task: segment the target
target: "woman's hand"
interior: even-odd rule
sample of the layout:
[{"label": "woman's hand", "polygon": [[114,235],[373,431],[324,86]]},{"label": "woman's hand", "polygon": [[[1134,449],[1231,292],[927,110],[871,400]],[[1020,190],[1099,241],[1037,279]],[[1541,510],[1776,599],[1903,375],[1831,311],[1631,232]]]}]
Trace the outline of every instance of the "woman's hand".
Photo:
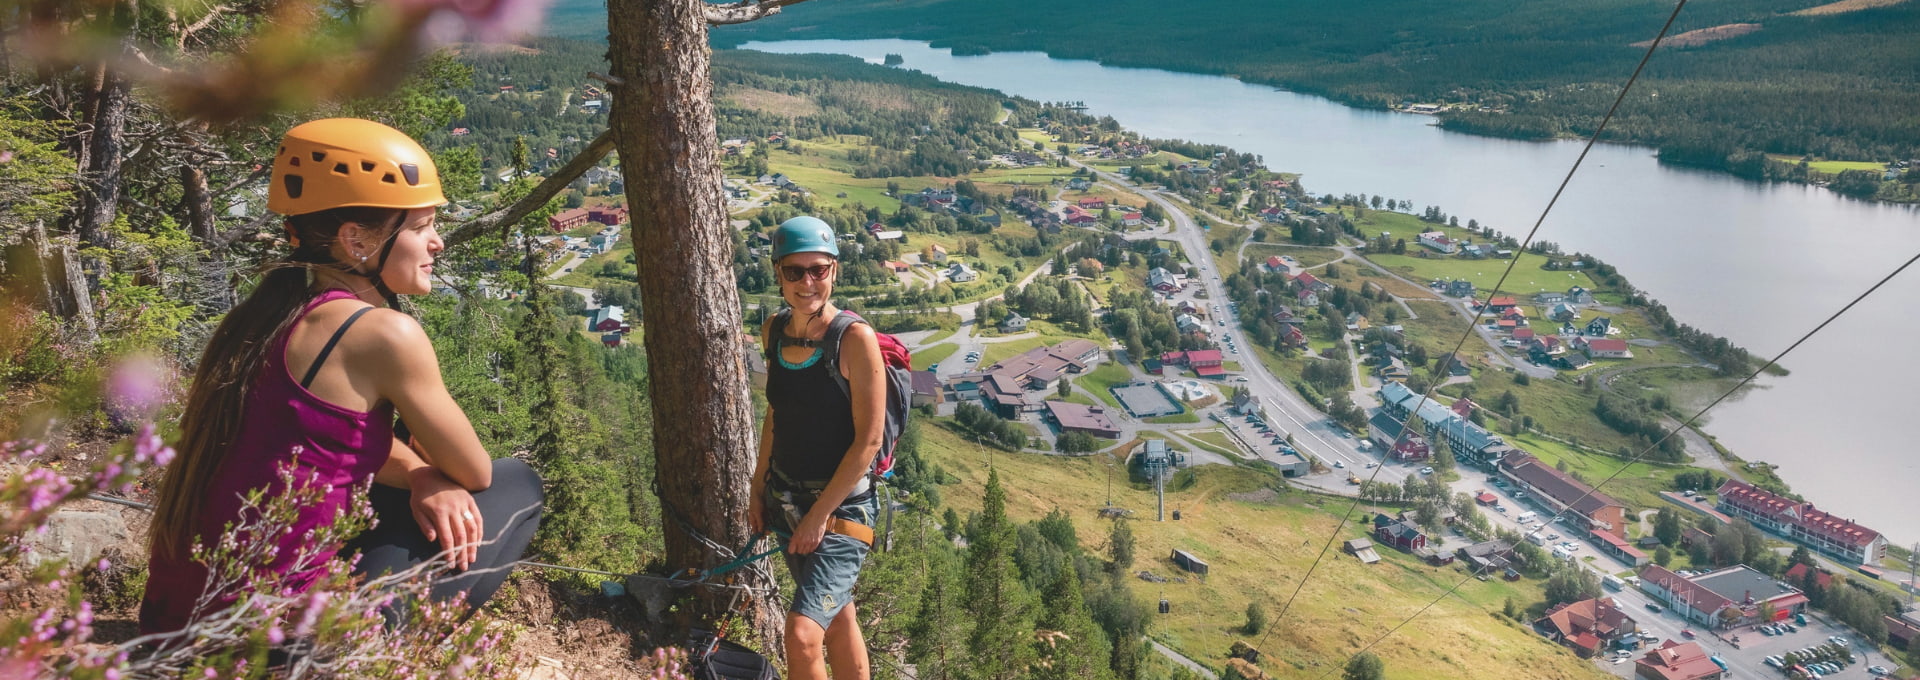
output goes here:
[{"label": "woman's hand", "polygon": [[411,472],[408,479],[411,491],[410,503],[414,518],[429,541],[438,542],[450,555],[451,562],[456,569],[463,571],[477,559],[477,550],[483,536],[483,524],[480,512],[470,492],[433,467],[422,467]]},{"label": "woman's hand", "polygon": [[825,511],[816,503],[815,508],[806,514],[799,526],[795,528],[788,547],[788,553],[796,555],[809,554],[817,548],[824,538],[831,515],[830,510]]},{"label": "woman's hand", "polygon": [[753,535],[757,536],[766,531],[764,514],[765,504],[763,498],[764,492],[751,494],[748,521]]}]

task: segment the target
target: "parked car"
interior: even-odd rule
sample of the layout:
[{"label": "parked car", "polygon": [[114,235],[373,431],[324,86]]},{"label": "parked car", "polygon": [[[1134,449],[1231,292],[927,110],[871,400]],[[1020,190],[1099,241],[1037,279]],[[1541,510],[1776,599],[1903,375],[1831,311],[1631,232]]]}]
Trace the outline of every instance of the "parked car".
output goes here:
[{"label": "parked car", "polygon": [[1878,665],[1868,666],[1867,670],[1870,674],[1877,675],[1886,675],[1890,674],[1890,670],[1883,666]]},{"label": "parked car", "polygon": [[1765,657],[1764,662],[1768,665],[1777,668],[1783,667],[1784,661],[1782,657],[1775,655]]},{"label": "parked car", "polygon": [[1344,468],[1345,466],[1343,462],[1335,460],[1334,465],[1335,468]]},{"label": "parked car", "polygon": [[1434,470],[1431,466],[1424,466],[1418,471],[1422,475],[1429,475],[1433,474]]},{"label": "parked car", "polygon": [[1688,628],[1689,629],[1684,629],[1680,632],[1685,637],[1691,639],[1696,636],[1695,632]]},{"label": "parked car", "polygon": [[1380,464],[1376,462],[1369,462],[1364,466],[1368,469],[1376,468]]},{"label": "parked car", "polygon": [[1645,605],[1648,610],[1655,613],[1660,613],[1664,610],[1660,605],[1653,603],[1649,603]]}]

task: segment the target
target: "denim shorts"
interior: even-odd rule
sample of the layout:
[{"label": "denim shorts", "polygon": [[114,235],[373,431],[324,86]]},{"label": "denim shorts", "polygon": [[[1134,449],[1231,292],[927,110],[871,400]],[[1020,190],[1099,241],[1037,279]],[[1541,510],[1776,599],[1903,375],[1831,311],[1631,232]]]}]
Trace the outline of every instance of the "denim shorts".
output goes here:
[{"label": "denim shorts", "polygon": [[[783,553],[790,573],[795,582],[795,588],[788,610],[814,620],[824,631],[833,619],[852,601],[854,588],[860,571],[871,549],[869,545],[855,538],[828,532],[813,552],[803,555]],[[833,513],[834,517],[853,521],[871,527],[875,524],[875,496],[869,492],[846,500]],[[792,528],[777,502],[769,502],[769,524],[791,532]],[[809,509],[805,506],[797,506],[801,516]]]}]

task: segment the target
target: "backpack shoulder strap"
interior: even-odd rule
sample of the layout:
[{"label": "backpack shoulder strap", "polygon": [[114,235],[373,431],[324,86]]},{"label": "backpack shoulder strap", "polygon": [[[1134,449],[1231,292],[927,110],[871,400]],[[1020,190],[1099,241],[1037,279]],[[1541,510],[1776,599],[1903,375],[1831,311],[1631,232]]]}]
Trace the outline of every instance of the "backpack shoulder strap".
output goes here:
[{"label": "backpack shoulder strap", "polygon": [[827,372],[846,395],[851,396],[850,382],[840,373],[838,365],[841,351],[841,343],[846,330],[855,323],[866,323],[860,316],[850,311],[842,310],[831,322],[822,342],[824,346],[832,350],[824,352]]},{"label": "backpack shoulder strap", "polygon": [[765,344],[764,353],[770,371],[772,364],[778,359],[781,343],[781,339],[784,334],[784,328],[790,318],[790,310],[783,309],[770,317],[767,323],[767,336],[763,339]]}]

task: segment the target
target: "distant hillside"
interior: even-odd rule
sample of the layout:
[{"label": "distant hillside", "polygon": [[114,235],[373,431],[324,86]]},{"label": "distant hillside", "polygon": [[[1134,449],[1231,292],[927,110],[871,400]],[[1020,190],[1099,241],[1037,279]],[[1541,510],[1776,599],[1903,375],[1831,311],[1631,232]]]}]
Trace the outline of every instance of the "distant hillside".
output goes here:
[{"label": "distant hillside", "polygon": [[[1456,129],[1513,138],[1589,134],[1642,53],[1631,44],[1652,38],[1673,5],[1663,0],[1554,0],[1543,2],[1384,0],[1365,3],[1329,3],[1298,0],[1236,0],[1169,5],[1158,0],[1031,2],[1022,0],[825,0],[798,5],[769,20],[715,30],[715,45],[793,38],[908,38],[969,51],[1041,49],[1059,57],[1098,59],[1113,64],[1227,74],[1377,108],[1412,100],[1479,104],[1491,112],[1450,113],[1444,124]],[[1911,125],[1910,111],[1920,110],[1920,83],[1912,66],[1920,62],[1920,3],[1852,3],[1861,9],[1834,14],[1792,15],[1825,4],[1820,0],[1732,0],[1690,3],[1673,30],[1675,34],[1729,24],[1758,23],[1762,31],[1662,52],[1651,63],[1638,92],[1611,126],[1610,139],[1658,144],[1673,159],[1758,175],[1760,151],[1862,160],[1920,157],[1920,128]]]}]

